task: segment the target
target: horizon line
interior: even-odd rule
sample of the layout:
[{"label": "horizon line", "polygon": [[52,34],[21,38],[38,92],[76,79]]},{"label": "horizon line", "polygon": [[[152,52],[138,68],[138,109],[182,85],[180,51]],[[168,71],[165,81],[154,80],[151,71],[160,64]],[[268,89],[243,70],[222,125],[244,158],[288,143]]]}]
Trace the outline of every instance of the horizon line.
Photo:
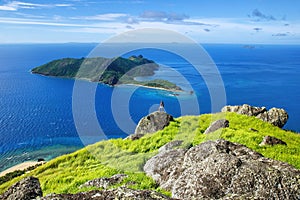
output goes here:
[{"label": "horizon line", "polygon": [[[68,44],[101,44],[101,42],[94,42],[90,41],[92,42],[28,42],[2,43],[0,41],[0,45],[49,45]],[[241,43],[223,42],[206,42],[200,43],[202,42],[197,42],[197,44],[202,45],[247,45],[251,46],[258,45],[288,45],[295,46],[300,45],[300,43]],[[124,42],[116,43],[106,43],[106,42],[103,44],[144,44],[152,44],[154,43],[146,42],[137,42],[133,43],[133,42],[128,43]],[[158,43],[161,44],[191,44],[189,43],[181,43],[174,42],[170,43]]]}]

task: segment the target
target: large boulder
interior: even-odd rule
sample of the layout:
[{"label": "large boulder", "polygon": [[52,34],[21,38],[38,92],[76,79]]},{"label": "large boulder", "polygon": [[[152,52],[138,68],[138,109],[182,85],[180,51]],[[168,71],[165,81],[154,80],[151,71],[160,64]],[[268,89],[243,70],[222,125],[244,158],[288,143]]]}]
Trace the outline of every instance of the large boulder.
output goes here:
[{"label": "large boulder", "polygon": [[43,195],[42,192],[40,185],[40,183],[38,179],[34,177],[29,177],[25,178],[11,186],[6,192],[1,195],[0,194],[0,199],[11,200],[29,200],[34,199]]},{"label": "large boulder", "polygon": [[87,200],[91,199],[96,200],[117,200],[115,199],[122,200],[169,200],[173,199],[157,192],[148,190],[135,190],[123,187],[118,188],[109,190],[96,190],[87,192],[83,192],[75,194],[51,194],[41,198],[40,200]]},{"label": "large boulder", "polygon": [[128,138],[134,140],[134,139],[138,139],[148,133],[153,133],[157,131],[161,130],[165,127],[168,126],[171,121],[174,121],[173,116],[170,115],[165,112],[156,111],[142,118],[139,122],[135,130],[135,133],[129,136]]},{"label": "large boulder", "polygon": [[186,200],[193,199],[296,199],[300,199],[300,171],[285,163],[265,158],[260,154],[242,145],[221,139],[216,141],[209,141],[193,147],[188,150],[181,150],[179,149],[162,152],[148,160],[144,167],[145,172],[150,176],[154,178],[161,187],[172,191],[172,197]]},{"label": "large boulder", "polygon": [[233,112],[250,116],[254,116],[264,121],[272,124],[281,128],[285,125],[288,119],[288,113],[283,109],[276,108],[272,108],[268,110],[264,107],[259,107],[251,106],[247,104],[242,105],[232,106],[227,106],[223,107],[221,111],[224,112]]}]

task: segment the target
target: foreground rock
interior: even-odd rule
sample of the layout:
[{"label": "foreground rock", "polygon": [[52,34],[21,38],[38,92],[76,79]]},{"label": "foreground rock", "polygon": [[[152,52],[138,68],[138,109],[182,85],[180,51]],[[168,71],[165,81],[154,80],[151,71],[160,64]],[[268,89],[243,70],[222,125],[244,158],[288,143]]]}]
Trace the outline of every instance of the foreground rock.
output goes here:
[{"label": "foreground rock", "polygon": [[267,145],[273,145],[271,146],[275,145],[279,145],[277,144],[283,145],[287,145],[286,142],[283,141],[275,137],[267,136],[266,135],[263,139],[263,141],[259,144],[260,146]]},{"label": "foreground rock", "polygon": [[34,199],[43,195],[42,192],[39,181],[37,178],[32,177],[29,177],[25,178],[11,186],[4,194],[0,195],[0,199],[11,200],[29,200]]},{"label": "foreground rock", "polygon": [[153,133],[163,129],[164,127],[168,126],[171,121],[174,121],[173,117],[170,115],[164,112],[162,112],[156,111],[142,118],[139,122],[135,130],[135,133],[129,136],[128,138],[133,140],[141,138],[143,136],[148,133]]},{"label": "foreground rock", "polygon": [[48,195],[40,199],[43,200],[87,200],[91,199],[96,200],[169,200],[173,199],[166,196],[156,192],[147,190],[135,190],[122,187],[119,188],[110,190],[106,190],[85,192],[74,194],[54,194]]},{"label": "foreground rock", "polygon": [[166,151],[159,154],[148,160],[144,167],[145,172],[159,183],[161,187],[172,191],[173,198],[186,199],[300,199],[300,171],[285,163],[265,158],[260,154],[242,145],[223,140],[219,140],[215,142],[209,141],[201,144],[188,150],[179,149]]},{"label": "foreground rock", "polygon": [[285,125],[288,119],[288,113],[283,109],[276,108],[272,108],[269,110],[268,110],[264,107],[256,107],[245,104],[244,105],[232,106],[227,106],[223,107],[221,111],[224,112],[233,112],[250,116],[254,116],[264,121],[272,124],[281,128]]},{"label": "foreground rock", "polygon": [[229,127],[229,121],[225,119],[221,119],[216,121],[215,121],[205,130],[204,134],[208,134],[217,130],[221,128],[224,128]]}]

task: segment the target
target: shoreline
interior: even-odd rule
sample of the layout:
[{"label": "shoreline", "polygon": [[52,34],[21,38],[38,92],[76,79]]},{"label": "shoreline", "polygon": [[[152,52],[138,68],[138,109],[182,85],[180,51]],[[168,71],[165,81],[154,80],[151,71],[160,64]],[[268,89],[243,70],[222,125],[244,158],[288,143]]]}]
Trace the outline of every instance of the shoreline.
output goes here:
[{"label": "shoreline", "polygon": [[46,77],[58,78],[65,79],[78,80],[85,81],[93,83],[102,84],[111,87],[116,87],[124,85],[135,86],[147,88],[152,89],[161,90],[170,92],[183,93],[189,93],[189,92],[184,90],[168,89],[160,87],[146,86],[141,84],[131,83],[124,83],[113,85],[111,85],[99,82],[100,81],[93,81],[87,78],[72,77],[58,76],[49,75],[41,73],[38,73],[30,71],[31,74],[36,75],[40,75]]},{"label": "shoreline", "polygon": [[141,87],[152,89],[161,90],[171,92],[184,93],[188,93],[188,92],[183,90],[169,89],[164,88],[160,87],[144,86],[146,85],[131,83],[123,83],[125,84],[121,84],[115,85],[116,87],[124,85]]},{"label": "shoreline", "polygon": [[0,177],[4,176],[9,173],[19,170],[25,170],[31,167],[33,167],[37,165],[42,165],[46,163],[46,161],[28,161],[21,163],[11,167],[1,172],[0,173]]},{"label": "shoreline", "polygon": [[8,151],[6,156],[4,156],[0,157],[0,174],[2,175],[3,172],[5,172],[10,169],[23,163],[31,162],[37,163],[39,159],[43,159],[47,162],[59,156],[67,154],[72,153],[82,148],[84,146],[79,146],[71,145],[73,146],[56,144],[56,145],[47,146],[43,146],[36,149],[28,148],[24,148],[14,151]]}]

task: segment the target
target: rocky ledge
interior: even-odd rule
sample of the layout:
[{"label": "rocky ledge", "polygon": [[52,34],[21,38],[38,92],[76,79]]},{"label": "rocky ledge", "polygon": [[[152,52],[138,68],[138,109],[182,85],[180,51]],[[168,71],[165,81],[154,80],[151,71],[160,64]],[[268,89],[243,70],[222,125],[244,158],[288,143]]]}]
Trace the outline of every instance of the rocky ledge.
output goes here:
[{"label": "rocky ledge", "polygon": [[272,108],[268,110],[264,107],[256,107],[245,104],[243,105],[231,106],[227,106],[223,107],[221,111],[224,112],[233,112],[250,116],[254,116],[264,121],[272,124],[281,128],[285,125],[288,119],[288,113],[283,109],[276,108]]},{"label": "rocky ledge", "polygon": [[172,191],[172,197],[186,200],[193,199],[296,199],[300,199],[300,171],[285,163],[269,159],[264,157],[260,154],[242,145],[221,139],[216,141],[209,141],[188,149],[190,150],[178,149],[163,151],[146,162],[143,170],[150,176],[163,188]]}]

